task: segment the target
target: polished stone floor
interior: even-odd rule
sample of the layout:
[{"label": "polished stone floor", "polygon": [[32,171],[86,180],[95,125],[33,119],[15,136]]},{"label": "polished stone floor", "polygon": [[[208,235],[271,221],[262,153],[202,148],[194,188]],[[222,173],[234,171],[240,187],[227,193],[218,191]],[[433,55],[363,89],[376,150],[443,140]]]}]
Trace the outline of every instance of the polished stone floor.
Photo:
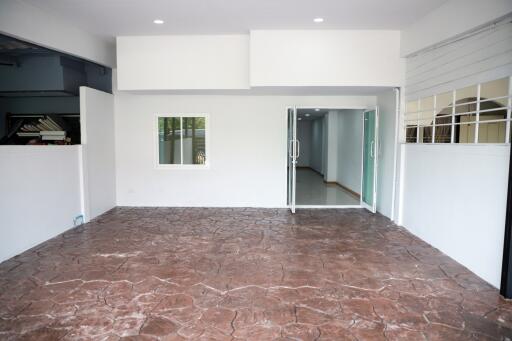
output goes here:
[{"label": "polished stone floor", "polygon": [[292,216],[287,210],[267,209],[214,209],[116,208],[95,221],[70,231],[18,256],[0,264],[0,340],[11,340],[334,340],[509,340],[512,336],[512,304],[500,298],[497,291],[463,267],[383,217],[358,209],[334,210],[303,210]]},{"label": "polished stone floor", "polygon": [[296,179],[297,177],[296,190],[296,205],[330,206],[339,205],[356,206],[360,205],[360,200],[353,194],[338,185],[324,182],[323,176],[309,168],[297,168]]}]

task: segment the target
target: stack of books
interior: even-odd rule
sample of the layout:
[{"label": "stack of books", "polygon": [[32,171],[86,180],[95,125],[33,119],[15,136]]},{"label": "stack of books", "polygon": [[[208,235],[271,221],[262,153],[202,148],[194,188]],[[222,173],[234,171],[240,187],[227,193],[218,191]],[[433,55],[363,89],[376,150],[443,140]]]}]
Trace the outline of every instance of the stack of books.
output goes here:
[{"label": "stack of books", "polygon": [[65,140],[66,136],[66,132],[61,130],[62,131],[40,131],[40,135],[42,140],[45,141],[60,141]]}]

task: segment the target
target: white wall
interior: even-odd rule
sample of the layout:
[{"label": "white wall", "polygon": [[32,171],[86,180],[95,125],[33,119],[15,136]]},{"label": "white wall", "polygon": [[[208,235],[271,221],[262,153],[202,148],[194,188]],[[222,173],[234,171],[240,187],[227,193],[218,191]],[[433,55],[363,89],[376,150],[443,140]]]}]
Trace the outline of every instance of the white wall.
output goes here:
[{"label": "white wall", "polygon": [[79,153],[81,146],[0,146],[0,186],[2,194],[0,198],[0,262],[16,255],[73,227],[73,219],[81,214],[79,163]]},{"label": "white wall", "polygon": [[187,89],[249,89],[249,37],[244,35],[174,35],[172,36],[133,36],[117,38],[117,68],[118,86],[119,90],[152,90]]},{"label": "white wall", "polygon": [[70,22],[65,21],[50,14],[40,9],[27,4],[19,0],[2,0],[0,3],[0,33],[11,36],[49,48],[83,58],[97,63],[103,65],[111,67],[115,66],[115,44],[105,39],[84,31],[76,27]]},{"label": "white wall", "polygon": [[250,32],[250,78],[251,86],[396,86],[401,84],[402,61],[400,57],[400,31],[342,30],[256,30]]},{"label": "white wall", "polygon": [[300,153],[297,162],[297,167],[310,167],[311,152],[312,134],[312,120],[301,120],[297,122],[297,138],[300,143]]},{"label": "white wall", "polygon": [[500,285],[501,268],[503,248],[509,154],[510,146],[482,145],[425,145],[407,144],[402,146],[405,160],[403,210],[402,223],[408,230],[448,255],[496,287]]},{"label": "white wall", "polygon": [[346,187],[355,192],[360,194],[361,190],[362,153],[363,114],[363,110],[339,110],[338,115],[337,129],[338,131],[337,141],[338,151],[336,182]]},{"label": "white wall", "polygon": [[512,1],[508,0],[451,0],[428,14],[403,31],[402,32],[401,55],[406,56],[415,52],[456,36],[493,21],[507,14],[512,12]]},{"label": "white wall", "polygon": [[115,155],[114,95],[86,87],[80,87],[80,110],[82,153],[82,164],[83,210],[86,222],[90,220],[116,206]]},{"label": "white wall", "polygon": [[311,151],[310,164],[311,168],[322,174],[325,174],[325,161],[324,163],[326,153],[325,152],[325,140],[324,135],[325,117],[320,118],[312,121],[312,128]]},{"label": "white wall", "polygon": [[[117,204],[131,206],[239,206],[282,207],[286,205],[287,123],[287,106],[315,107],[321,104],[326,107],[357,107],[375,104],[375,97],[311,96],[294,97],[288,96],[198,96],[132,94],[120,92],[115,95],[117,191]],[[164,170],[155,168],[155,113],[208,113],[210,129],[210,168],[199,170]]]},{"label": "white wall", "polygon": [[395,154],[396,150],[395,145],[396,117],[396,97],[394,89],[390,89],[382,93],[377,96],[377,104],[379,108],[379,142],[377,186],[377,211],[391,219],[393,207],[393,193],[395,170]]}]

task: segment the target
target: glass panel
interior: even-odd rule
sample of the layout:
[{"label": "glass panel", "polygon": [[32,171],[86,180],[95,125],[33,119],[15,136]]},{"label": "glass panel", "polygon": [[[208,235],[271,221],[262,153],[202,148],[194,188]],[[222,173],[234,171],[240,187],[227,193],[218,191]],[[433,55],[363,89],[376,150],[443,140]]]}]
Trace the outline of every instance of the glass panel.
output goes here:
[{"label": "glass panel", "polygon": [[417,127],[415,126],[411,127],[407,127],[406,130],[406,143],[416,143],[417,141]]},{"label": "glass panel", "polygon": [[423,111],[418,114],[418,117],[419,115],[418,122],[419,126],[425,126],[432,125],[433,123],[434,112],[432,111]]},{"label": "glass panel", "polygon": [[491,111],[480,112],[479,119],[479,121],[500,120],[508,118],[507,117],[507,111],[503,109],[499,110],[495,110]]},{"label": "glass panel", "polygon": [[474,143],[475,131],[475,124],[459,124],[455,125],[455,143]]},{"label": "glass panel", "polygon": [[449,115],[453,112],[451,107],[453,100],[453,92],[449,92],[443,93],[436,96],[436,113],[439,115]]},{"label": "glass panel", "polygon": [[434,97],[432,96],[430,97],[422,98],[420,101],[420,110],[422,111],[430,109],[434,109]]},{"label": "glass panel", "polygon": [[427,126],[429,127],[420,127],[419,136],[419,140],[423,143],[432,143],[432,133],[433,127],[431,126]]},{"label": "glass panel", "polygon": [[455,122],[458,123],[465,123],[476,122],[476,113],[472,113],[474,114],[466,114],[460,115],[455,117]]},{"label": "glass panel", "polygon": [[502,107],[503,106],[507,106],[507,100],[506,96],[508,96],[509,90],[509,77],[481,84],[481,91],[480,96],[481,100],[490,99],[500,97],[506,97],[504,98],[494,100],[498,106]]},{"label": "glass panel", "polygon": [[436,119],[436,126],[442,124],[450,124],[452,121],[452,116],[437,116]]},{"label": "glass panel", "polygon": [[506,103],[508,99],[504,99],[505,104],[502,103],[502,101],[494,100],[487,101],[483,102],[480,103],[480,110],[487,110],[501,108],[505,107],[509,104]]},{"label": "glass panel", "polygon": [[458,114],[472,112],[476,112],[477,106],[477,104],[476,103],[472,103],[470,104],[464,104],[456,106],[455,110],[455,114]]},{"label": "glass panel", "polygon": [[441,126],[437,126],[436,125],[434,142],[437,143],[451,143],[451,136],[452,126],[450,125],[443,125]]},{"label": "glass panel", "polygon": [[158,117],[159,145],[159,164],[181,164],[181,143],[180,117]]},{"label": "glass panel", "polygon": [[406,107],[406,112],[409,113],[417,112],[419,110],[418,105],[418,101],[416,100],[414,101],[407,102]]},{"label": "glass panel", "polygon": [[374,111],[364,112],[364,138],[363,169],[363,176],[362,201],[372,207],[374,202],[374,178],[375,168],[374,170],[375,162],[375,140],[376,118],[376,112]]},{"label": "glass panel", "polygon": [[184,132],[183,145],[183,164],[197,164],[201,165],[206,163],[205,134],[205,117],[183,117],[183,128]]},{"label": "glass panel", "polygon": [[505,143],[506,127],[506,121],[501,121],[503,122],[482,123],[479,124],[478,141],[480,143]]},{"label": "glass panel", "polygon": [[470,102],[475,102],[477,99],[477,85],[473,85],[475,86],[472,86],[456,90],[456,104]]}]

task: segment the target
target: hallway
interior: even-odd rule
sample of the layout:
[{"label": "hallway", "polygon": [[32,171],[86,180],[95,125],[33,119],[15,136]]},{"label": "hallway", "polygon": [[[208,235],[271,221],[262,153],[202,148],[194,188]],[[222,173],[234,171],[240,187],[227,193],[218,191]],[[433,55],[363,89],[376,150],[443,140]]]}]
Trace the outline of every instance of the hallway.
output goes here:
[{"label": "hallway", "polygon": [[335,205],[345,205],[354,206],[360,204],[359,198],[339,185],[331,183],[325,183],[322,176],[310,168],[297,168],[297,181],[296,204],[299,205],[324,205],[328,206]]}]

